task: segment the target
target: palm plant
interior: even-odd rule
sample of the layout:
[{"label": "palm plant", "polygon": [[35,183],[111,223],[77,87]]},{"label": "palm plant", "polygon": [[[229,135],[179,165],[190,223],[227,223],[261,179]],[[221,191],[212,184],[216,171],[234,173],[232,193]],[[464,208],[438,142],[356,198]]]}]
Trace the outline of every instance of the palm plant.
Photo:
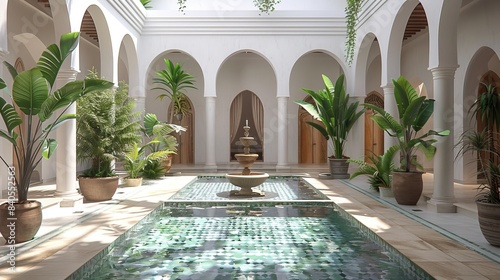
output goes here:
[{"label": "palm plant", "polygon": [[[163,85],[152,89],[158,89],[166,92],[161,94],[157,97],[161,100],[166,97],[170,99],[173,104],[173,109],[179,108],[183,108],[182,100],[186,97],[184,91],[190,88],[193,89],[197,89],[194,85],[195,80],[193,76],[185,72],[182,68],[178,63],[174,64],[169,59],[164,59],[166,69],[156,72],[158,77],[153,78],[153,83]],[[182,111],[171,110],[169,118],[169,122],[173,123],[174,114],[185,113]]]},{"label": "palm plant", "polygon": [[373,155],[368,157],[372,163],[365,162],[364,160],[349,159],[348,161],[354,163],[358,164],[358,170],[351,175],[350,179],[354,179],[356,177],[360,175],[368,175],[368,182],[373,189],[379,190],[379,187],[391,187],[391,172],[395,169],[395,165],[393,161],[395,155],[398,150],[398,146],[392,146],[382,155]]},{"label": "palm plant", "polygon": [[[76,117],[76,114],[66,114],[69,107],[78,99],[90,93],[112,87],[113,83],[99,79],[89,80],[79,80],[70,82],[58,89],[53,88],[57,75],[63,63],[76,47],[79,39],[79,32],[65,34],[61,36],[59,46],[55,44],[50,45],[42,54],[36,66],[19,74],[11,64],[5,63],[14,80],[10,96],[12,100],[11,104],[4,99],[0,97],[0,113],[5,123],[7,130],[0,130],[0,136],[8,140],[13,146],[14,156],[19,165],[14,179],[17,190],[18,203],[26,203],[32,174],[43,158],[51,158],[57,146],[57,140],[50,138],[50,134],[58,127],[65,122]],[[20,114],[16,112],[15,106],[19,108],[25,116],[25,121],[22,120]],[[0,89],[6,88],[6,83],[0,78]],[[26,125],[25,129],[14,130],[20,127],[23,121]],[[5,165],[10,166],[1,155],[0,158]],[[56,117],[52,117],[56,113]]]},{"label": "palm plant", "polygon": [[150,153],[147,155],[145,155],[146,148],[152,145],[156,144],[155,141],[151,141],[139,148],[138,144],[134,143],[130,149],[124,153],[123,158],[124,163],[123,167],[128,174],[128,178],[138,178],[142,177],[144,172],[144,168],[149,161],[158,161],[162,159],[172,152],[165,150]]},{"label": "palm plant", "polygon": [[[134,112],[135,103],[128,98],[128,87],[125,83],[121,82],[116,90],[109,90],[101,91],[86,96],[79,101],[77,105],[77,135],[78,139],[76,148],[78,160],[82,162],[91,161],[91,167],[84,174],[85,177],[109,177],[115,175],[111,165],[112,160],[121,155],[130,147],[141,140],[140,132],[139,113]],[[87,80],[92,80],[97,78],[98,74],[94,71],[90,71],[87,76]]]},{"label": "palm plant", "polygon": [[156,115],[151,113],[147,113],[144,117],[144,132],[147,137],[153,139],[154,143],[149,146],[153,152],[163,150],[169,151],[173,153],[177,152],[177,148],[178,144],[177,139],[171,134],[174,132],[179,133],[187,129],[179,125],[165,123],[158,120]]},{"label": "palm plant", "polygon": [[313,118],[322,122],[323,126],[313,122],[306,122],[319,131],[327,140],[332,139],[333,147],[333,158],[338,159],[345,158],[344,152],[347,136],[355,123],[364,112],[364,110],[357,111],[360,102],[354,102],[349,104],[349,95],[345,93],[344,84],[344,75],[340,75],[334,86],[330,79],[326,75],[322,75],[325,89],[315,92],[309,89],[302,89],[314,99],[314,105],[302,100],[296,100],[295,103],[299,105],[307,111]]},{"label": "palm plant", "polygon": [[152,0],[140,0],[141,4],[143,5],[145,9],[149,9],[153,7],[148,4],[150,4]]}]

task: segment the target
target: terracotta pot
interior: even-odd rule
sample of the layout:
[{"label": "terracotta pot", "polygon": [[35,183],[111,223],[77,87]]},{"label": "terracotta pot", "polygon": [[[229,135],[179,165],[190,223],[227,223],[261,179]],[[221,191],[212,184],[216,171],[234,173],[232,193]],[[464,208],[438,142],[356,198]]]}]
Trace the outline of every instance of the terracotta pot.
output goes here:
[{"label": "terracotta pot", "polygon": [[138,178],[127,178],[129,177],[125,178],[125,185],[128,187],[137,187],[142,185],[142,181],[143,179],[142,177]]},{"label": "terracotta pot", "polygon": [[330,176],[333,179],[349,179],[350,175],[348,172],[349,164],[347,161],[348,158],[338,159],[333,158],[329,158],[329,162]]},{"label": "terracotta pot", "polygon": [[487,203],[476,201],[478,212],[478,218],[481,231],[486,240],[493,246],[500,246],[500,204],[495,204]]},{"label": "terracotta pot", "polygon": [[87,177],[79,177],[79,181],[80,191],[86,200],[91,201],[103,201],[112,199],[112,198],[116,191],[118,186],[119,180],[119,176],[115,176],[111,177],[97,177],[93,178]]},{"label": "terracotta pot", "polygon": [[172,158],[173,156],[171,155],[169,155],[163,159],[161,163],[162,166],[166,174],[167,173],[170,171],[172,164]]},{"label": "terracotta pot", "polygon": [[34,238],[41,225],[42,219],[42,214],[41,203],[37,201],[29,201],[28,203],[20,204],[16,203],[12,204],[15,208],[14,210],[8,209],[10,204],[6,203],[0,205],[0,231],[3,237],[7,240],[6,245],[12,245],[28,241]]},{"label": "terracotta pot", "polygon": [[392,190],[395,198],[398,204],[403,205],[416,205],[420,199],[423,189],[423,183],[422,176],[423,172],[398,172],[394,171],[392,174]]}]

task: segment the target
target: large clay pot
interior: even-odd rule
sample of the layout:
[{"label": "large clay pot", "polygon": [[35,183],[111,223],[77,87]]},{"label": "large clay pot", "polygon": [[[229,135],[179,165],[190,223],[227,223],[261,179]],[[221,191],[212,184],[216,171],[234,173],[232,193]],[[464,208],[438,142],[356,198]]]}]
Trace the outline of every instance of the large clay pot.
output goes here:
[{"label": "large clay pot", "polygon": [[500,246],[500,204],[495,204],[487,203],[476,201],[478,212],[478,218],[481,231],[486,240],[493,246]]},{"label": "large clay pot", "polygon": [[12,245],[28,241],[34,238],[41,225],[42,219],[42,214],[41,203],[37,201],[30,201],[27,203],[20,204],[16,203],[12,204],[15,209],[9,209],[9,203],[4,203],[0,205],[0,231],[2,235],[6,240],[6,245]]},{"label": "large clay pot", "polygon": [[330,178],[335,179],[349,179],[350,175],[348,172],[349,164],[347,161],[348,158],[338,159],[333,158],[329,158],[329,160]]},{"label": "large clay pot", "polygon": [[118,186],[119,180],[119,176],[114,176],[112,177],[79,177],[79,183],[80,191],[86,200],[91,201],[103,201],[112,199],[112,198],[116,191]]},{"label": "large clay pot", "polygon": [[423,189],[423,183],[422,176],[423,172],[398,172],[394,171],[392,174],[392,190],[395,198],[398,204],[403,205],[416,205],[420,199]]}]

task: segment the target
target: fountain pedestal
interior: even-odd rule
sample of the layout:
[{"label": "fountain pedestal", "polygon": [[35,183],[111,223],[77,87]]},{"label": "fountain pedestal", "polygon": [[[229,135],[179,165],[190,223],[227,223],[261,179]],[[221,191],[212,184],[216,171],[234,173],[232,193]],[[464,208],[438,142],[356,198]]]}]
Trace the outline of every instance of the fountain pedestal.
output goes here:
[{"label": "fountain pedestal", "polygon": [[230,196],[258,197],[266,195],[263,191],[257,190],[253,190],[252,188],[264,183],[269,176],[267,173],[259,172],[252,172],[249,167],[253,164],[258,157],[258,154],[249,154],[250,149],[249,147],[254,138],[249,136],[248,130],[251,128],[247,125],[243,127],[244,129],[244,137],[240,137],[240,141],[244,147],[244,154],[236,154],[235,156],[238,161],[244,168],[241,173],[230,173],[226,174],[226,178],[228,179],[230,183],[240,188],[240,190],[234,190],[230,192]]}]

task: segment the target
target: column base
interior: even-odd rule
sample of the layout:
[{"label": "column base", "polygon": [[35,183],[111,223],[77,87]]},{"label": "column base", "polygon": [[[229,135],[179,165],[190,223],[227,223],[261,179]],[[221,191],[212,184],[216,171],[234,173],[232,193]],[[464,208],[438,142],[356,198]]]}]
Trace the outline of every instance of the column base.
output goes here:
[{"label": "column base", "polygon": [[78,194],[72,196],[63,198],[63,199],[60,203],[60,207],[76,207],[83,206],[83,196],[82,196]]},{"label": "column base", "polygon": [[204,167],[204,171],[207,172],[217,172],[218,168],[217,170],[217,165],[205,165]]},{"label": "column base", "polygon": [[275,166],[277,172],[278,171],[290,171],[291,169],[291,167],[287,165],[279,165],[279,164]]},{"label": "column base", "polygon": [[454,202],[450,200],[451,201],[436,200],[432,198],[431,199],[427,201],[427,207],[432,211],[438,213],[455,213],[457,212],[457,208],[454,204]]}]

